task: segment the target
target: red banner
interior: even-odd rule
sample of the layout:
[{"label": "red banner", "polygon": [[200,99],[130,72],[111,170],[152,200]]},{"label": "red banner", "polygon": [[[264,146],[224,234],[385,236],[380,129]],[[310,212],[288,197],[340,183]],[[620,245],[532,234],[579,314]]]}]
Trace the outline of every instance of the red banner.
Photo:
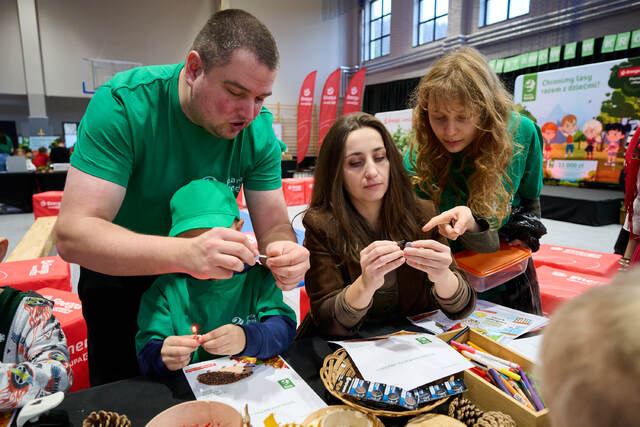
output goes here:
[{"label": "red banner", "polygon": [[312,71],[305,79],[300,90],[297,112],[297,163],[299,164],[305,158],[308,148],[311,130],[311,125],[313,108],[313,104],[315,81],[317,71]]},{"label": "red banner", "polygon": [[363,68],[354,74],[350,81],[346,92],[342,115],[361,111],[361,107],[365,76],[366,68]]},{"label": "red banner", "polygon": [[337,104],[339,92],[341,76],[341,69],[339,68],[330,74],[326,81],[322,91],[319,117],[318,140],[318,147],[320,147],[325,136],[332,125],[335,121],[337,113]]}]

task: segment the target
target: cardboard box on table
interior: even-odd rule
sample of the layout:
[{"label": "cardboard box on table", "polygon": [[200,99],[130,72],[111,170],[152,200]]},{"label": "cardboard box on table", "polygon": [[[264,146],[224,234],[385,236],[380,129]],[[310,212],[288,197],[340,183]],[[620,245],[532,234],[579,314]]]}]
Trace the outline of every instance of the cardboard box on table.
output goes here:
[{"label": "cardboard box on table", "polygon": [[53,313],[60,323],[66,337],[70,355],[70,363],[74,376],[74,380],[70,392],[84,389],[89,387],[89,375],[87,345],[87,330],[85,321],[82,314],[82,307],[80,299],[76,293],[62,291],[58,289],[48,288],[43,288],[37,291],[37,292],[44,297],[54,302],[54,306]]},{"label": "cardboard box on table", "polygon": [[[540,411],[533,411],[471,371],[467,370],[462,373],[462,377],[468,389],[462,396],[470,401],[484,411],[499,411],[511,416],[519,427],[550,427],[548,408]],[[528,375],[533,371],[534,363],[518,353],[472,330],[467,332],[456,340],[463,343],[470,341],[496,356],[519,364]],[[446,341],[457,334],[460,330],[454,330],[437,336]]]},{"label": "cardboard box on table", "polygon": [[42,288],[54,288],[65,291],[71,291],[70,270],[70,265],[58,256],[47,257],[25,260],[0,263],[0,286],[9,286],[22,291],[27,291],[32,290],[37,291]]},{"label": "cardboard box on table", "polygon": [[567,270],[590,275],[612,278],[617,274],[621,255],[576,249],[557,245],[541,244],[539,250],[532,254],[536,268],[545,265],[560,269]]},{"label": "cardboard box on table", "polygon": [[63,191],[49,191],[45,192],[39,193],[33,195],[32,198],[34,218],[36,219],[43,216],[57,216],[60,210],[61,201],[63,195]]},{"label": "cardboard box on table", "polygon": [[568,271],[545,265],[536,269],[539,285],[544,315],[549,316],[564,302],[584,293],[593,287],[605,285],[610,283],[612,279],[608,278]]},{"label": "cardboard box on table", "polygon": [[282,185],[285,201],[287,206],[305,205],[305,184],[302,179],[298,178],[286,178],[282,180]]}]

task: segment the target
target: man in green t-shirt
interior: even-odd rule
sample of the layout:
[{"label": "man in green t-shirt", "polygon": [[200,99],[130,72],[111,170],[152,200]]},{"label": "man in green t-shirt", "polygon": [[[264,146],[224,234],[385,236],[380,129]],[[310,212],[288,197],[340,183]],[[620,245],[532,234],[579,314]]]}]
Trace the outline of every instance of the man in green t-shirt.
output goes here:
[{"label": "man in green t-shirt", "polygon": [[192,240],[167,236],[172,224],[168,202],[175,191],[194,179],[210,177],[227,184],[237,196],[242,184],[260,252],[268,257],[266,264],[282,290],[292,290],[302,279],[309,266],[308,251],[296,243],[296,236],[290,224],[281,188],[280,148],[272,128],[272,114],[263,107],[264,99],[270,95],[278,68],[278,53],[275,41],[267,28],[253,16],[240,10],[224,10],[213,15],[198,34],[184,64],[141,67],[118,74],[98,89],[90,103],[80,125],[56,228],[57,249],[63,258],[82,266],[78,287],[88,331],[90,380],[93,386],[138,374],[134,341],[140,297],[159,274],[186,273],[198,279],[224,279],[254,263],[257,253],[243,233],[229,229],[213,229]]}]

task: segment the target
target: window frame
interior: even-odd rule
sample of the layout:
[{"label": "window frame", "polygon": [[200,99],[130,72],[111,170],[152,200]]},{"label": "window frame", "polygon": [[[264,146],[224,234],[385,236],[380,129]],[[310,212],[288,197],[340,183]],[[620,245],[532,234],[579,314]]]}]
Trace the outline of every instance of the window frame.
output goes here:
[{"label": "window frame", "polygon": [[[414,46],[420,46],[437,41],[437,40],[441,40],[447,37],[446,30],[444,36],[436,38],[436,23],[437,19],[447,16],[447,31],[448,28],[449,0],[434,0],[434,13],[433,18],[428,19],[424,21],[421,21],[421,12],[423,4],[425,0],[416,0],[416,5],[415,9],[416,17],[414,21],[415,25],[415,31]],[[420,26],[427,23],[432,21],[433,23],[432,39],[421,43],[420,40]],[[438,3],[447,1],[447,12],[441,15],[437,15]]]},{"label": "window frame", "polygon": [[492,0],[480,0],[479,4],[478,27],[480,28],[497,24],[501,23],[527,15],[530,13],[531,4],[531,0],[527,0],[528,4],[527,12],[516,16],[510,17],[509,16],[511,9],[511,5],[512,1],[518,1],[516,0],[507,0],[507,9],[506,18],[489,24],[487,22],[487,3]]},{"label": "window frame", "polygon": [[[390,54],[390,36],[391,32],[392,0],[367,0],[365,7],[365,12],[363,18],[364,35],[363,52],[363,57],[365,61],[371,61],[386,56]],[[380,1],[380,7],[381,13],[379,17],[372,19],[372,12],[373,2]],[[379,21],[380,33],[378,37],[372,39],[371,29],[372,23]],[[380,47],[380,55],[373,57],[372,54],[372,50],[373,44],[377,41],[379,41]],[[388,33],[384,33],[384,29],[383,22],[385,17],[389,17],[389,29]],[[383,51],[384,39],[389,39],[389,48],[386,53]],[[388,13],[384,14],[384,7],[385,3],[389,3],[391,6]]]}]

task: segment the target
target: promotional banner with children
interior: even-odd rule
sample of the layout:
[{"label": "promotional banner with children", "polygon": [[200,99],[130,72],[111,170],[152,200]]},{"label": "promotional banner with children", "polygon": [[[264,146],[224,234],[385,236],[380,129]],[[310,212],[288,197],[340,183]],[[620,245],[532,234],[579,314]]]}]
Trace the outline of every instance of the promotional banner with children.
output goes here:
[{"label": "promotional banner with children", "polygon": [[514,90],[514,100],[521,112],[537,122],[542,131],[543,141],[544,177],[564,184],[576,184],[593,182],[608,183],[618,183],[624,164],[624,153],[629,140],[640,123],[640,57],[636,57],[522,75],[517,77]]}]

